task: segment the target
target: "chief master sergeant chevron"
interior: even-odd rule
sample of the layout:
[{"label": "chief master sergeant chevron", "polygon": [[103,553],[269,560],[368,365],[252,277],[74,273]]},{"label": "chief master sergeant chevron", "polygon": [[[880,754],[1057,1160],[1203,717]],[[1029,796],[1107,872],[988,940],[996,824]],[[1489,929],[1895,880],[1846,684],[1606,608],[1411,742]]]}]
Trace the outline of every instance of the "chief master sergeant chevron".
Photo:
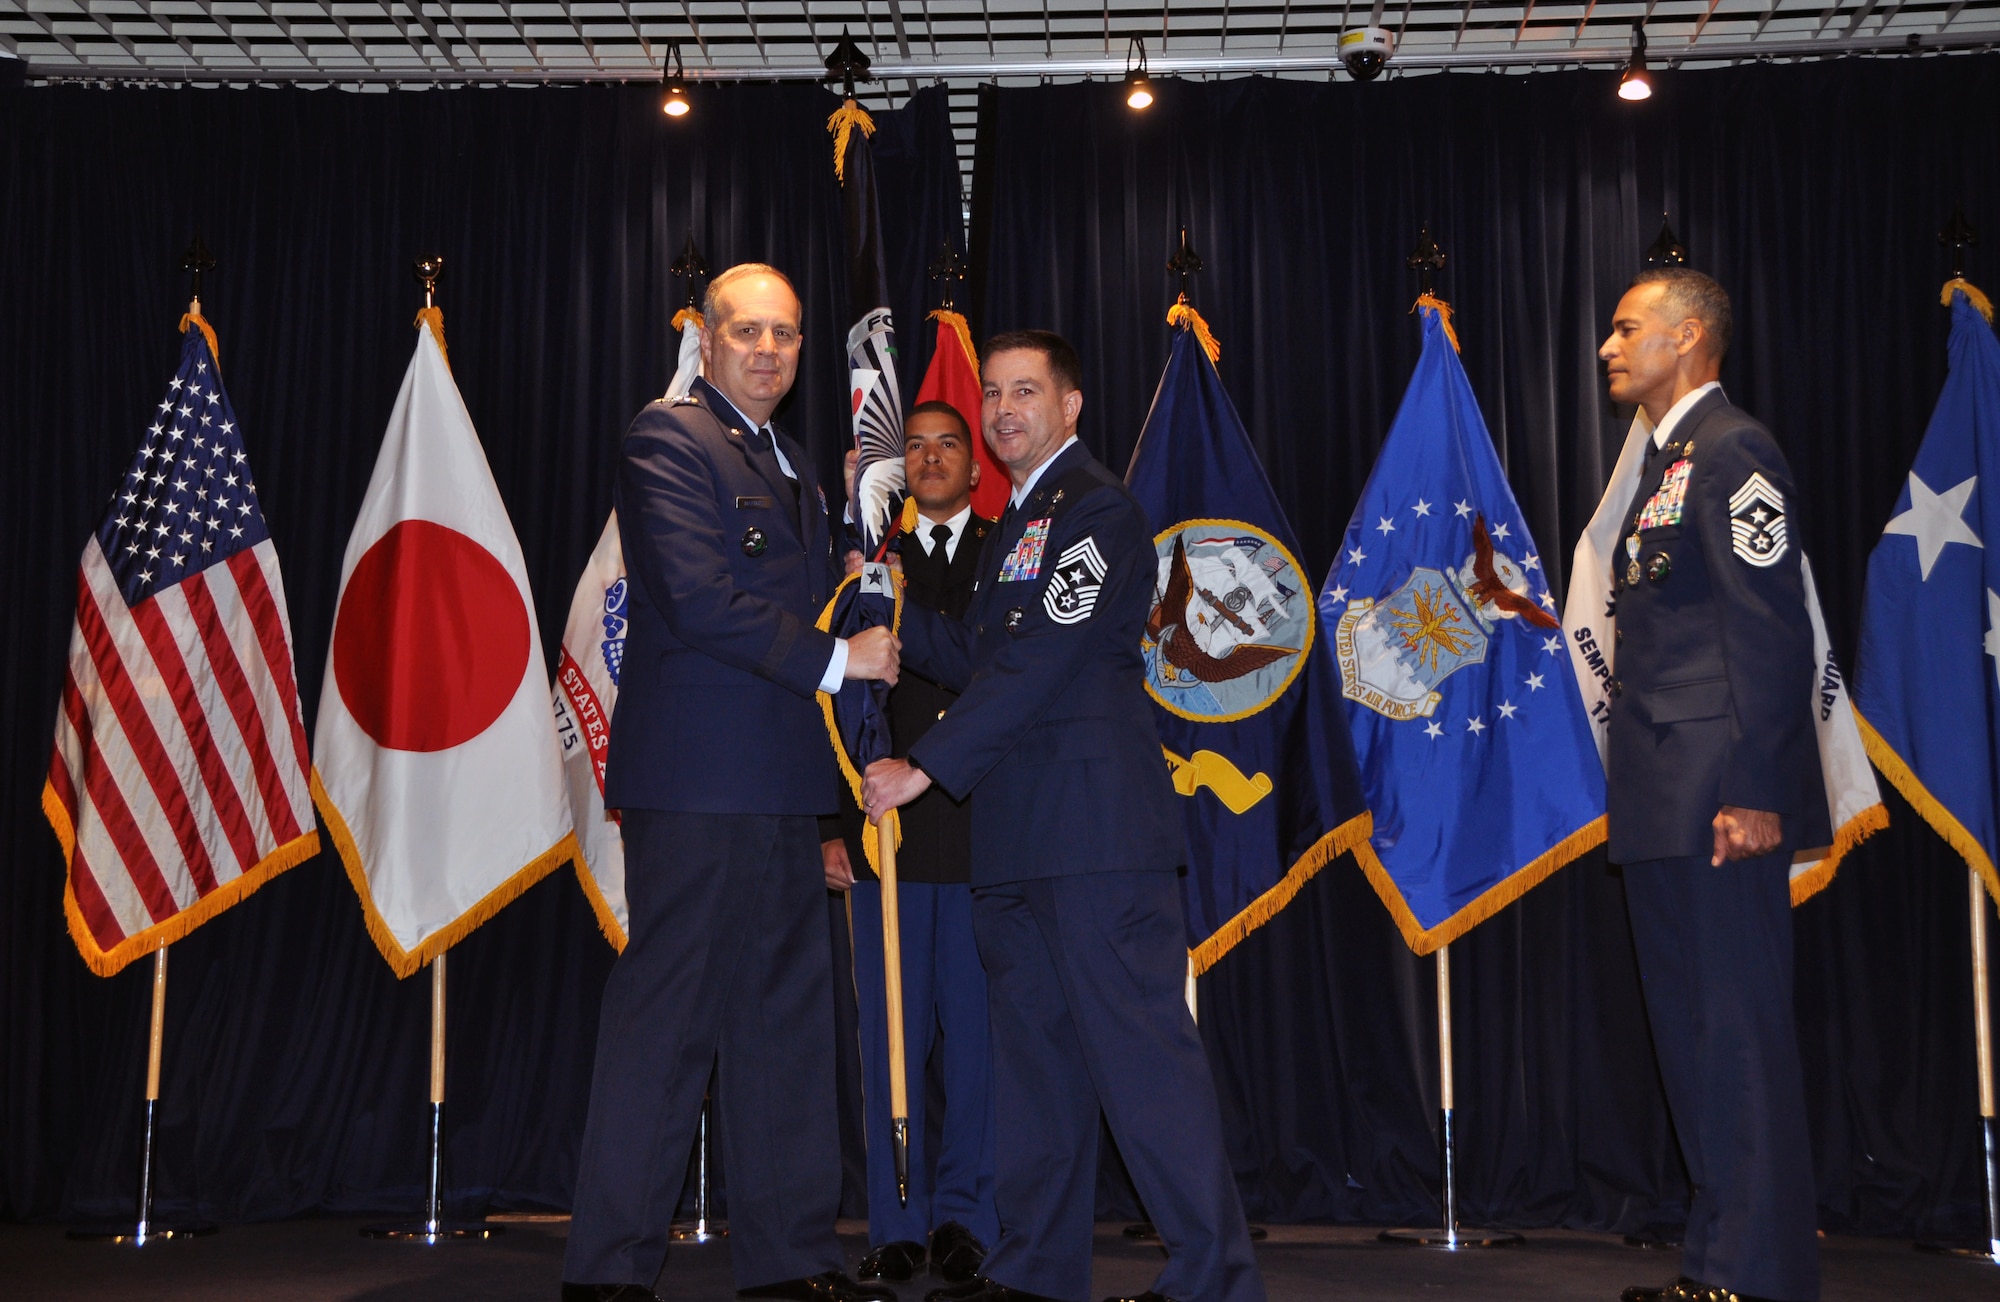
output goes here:
[{"label": "chief master sergeant chevron", "polygon": [[1602,347],[1612,400],[1640,406],[1655,430],[1613,561],[1617,627],[1607,744],[1609,857],[1620,864],[1651,1029],[1670,1112],[1693,1187],[1679,1280],[1661,1289],[1628,1288],[1624,1302],[1711,1302],[1726,1297],[1811,1302],[1819,1293],[1815,1203],[1793,1004],[1793,944],[1788,881],[1792,850],[1827,845],[1831,838],[1811,708],[1815,671],[1812,632],[1804,601],[1796,497],[1788,465],[1769,431],[1726,399],[1716,379],[1732,333],[1729,299],[1710,277],[1676,266],[1639,275],[1616,308],[1612,333]]},{"label": "chief master sergeant chevron", "polygon": [[1142,680],[1141,633],[1156,588],[1156,551],[1142,508],[1074,436],[1082,401],[1077,354],[1059,335],[1026,330],[998,336],[985,346],[983,433],[1015,486],[1009,508],[983,549],[973,598],[962,622],[906,605],[901,632],[908,665],[962,695],[904,758],[874,762],[865,774],[864,801],[871,820],[936,784],[972,805],[973,930],[988,979],[996,1122],[996,1204],[1001,1230],[980,1278],[927,1295],[957,1302],[1088,1302],[1100,1110],[1170,1257],[1146,1302],[1259,1302],[1265,1296],[1223,1144],[1213,1078],[1182,993],[1187,960],[1177,869],[1186,861],[1182,824]]}]

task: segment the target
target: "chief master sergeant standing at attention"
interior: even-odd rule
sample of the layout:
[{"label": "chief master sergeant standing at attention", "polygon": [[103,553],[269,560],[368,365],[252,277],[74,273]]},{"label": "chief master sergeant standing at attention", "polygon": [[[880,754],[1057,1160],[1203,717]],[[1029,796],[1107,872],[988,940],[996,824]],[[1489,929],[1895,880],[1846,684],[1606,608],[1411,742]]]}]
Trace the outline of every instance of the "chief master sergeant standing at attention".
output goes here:
[{"label": "chief master sergeant standing at attention", "polygon": [[972,803],[973,928],[988,980],[996,1117],[996,1204],[1001,1232],[977,1279],[927,1295],[958,1302],[1088,1302],[1100,1110],[1170,1257],[1146,1302],[1261,1302],[1265,1295],[1224,1144],[1211,1070],[1184,999],[1185,933],[1177,870],[1187,860],[1182,825],[1142,681],[1141,632],[1157,583],[1152,530],[1125,486],[1075,440],[1082,399],[1077,354],[1059,335],[1025,330],[989,340],[983,372],[985,437],[1015,487],[1010,505],[982,553],[976,590],[962,622],[907,604],[901,625],[909,666],[962,695],[902,759],[876,761],[865,774],[864,803],[871,820],[936,785]]},{"label": "chief master sergeant standing at attention", "polygon": [[836,768],[814,695],[852,677],[896,681],[898,643],[882,628],[839,641],[813,626],[838,577],[824,503],[801,446],[768,424],[797,375],[801,306],[789,281],[773,268],[745,263],[713,279],[704,306],[703,379],[681,403],[654,402],[636,417],[624,441],[615,498],[631,585],[630,627],[606,770],[606,806],[621,810],[631,928],[605,990],[562,1289],[563,1302],[651,1302],[712,1068],[729,1202],[731,1262],[740,1297],[894,1302],[894,1292],[849,1281],[834,1230],[840,1186],[829,946],[817,816],[835,810]]},{"label": "chief master sergeant standing at attention", "polygon": [[1617,637],[1608,742],[1609,857],[1621,865],[1651,1029],[1672,1119],[1693,1187],[1679,1280],[1662,1288],[1628,1288],[1623,1302],[1750,1302],[1758,1298],[1813,1302],[1819,1289],[1814,1190],[1793,1006],[1793,944],[1788,882],[1792,850],[1829,844],[1828,814],[1811,711],[1815,663],[1803,592],[1796,496],[1788,465],[1769,431],[1726,399],[1717,380],[1732,328],[1729,299],[1713,279],[1685,268],[1662,268],[1639,276],[1616,308],[1612,333],[1602,347],[1612,400],[1641,407],[1655,431],[1614,563]]}]

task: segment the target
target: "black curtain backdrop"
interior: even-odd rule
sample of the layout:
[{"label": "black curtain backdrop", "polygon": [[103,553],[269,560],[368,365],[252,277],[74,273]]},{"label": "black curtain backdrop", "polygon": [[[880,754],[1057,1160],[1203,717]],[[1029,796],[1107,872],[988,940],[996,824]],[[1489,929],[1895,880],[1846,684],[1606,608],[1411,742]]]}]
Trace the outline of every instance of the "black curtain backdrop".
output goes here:
[{"label": "black curtain backdrop", "polygon": [[[1944,374],[1947,314],[1936,301],[1950,264],[1934,238],[1954,206],[2000,233],[2000,149],[1989,126],[2000,107],[2000,58],[1989,55],[1671,73],[1646,105],[1618,102],[1611,73],[1413,75],[1368,85],[1290,81],[1158,82],[1151,112],[1132,114],[1114,84],[983,90],[974,188],[975,304],[984,331],[1048,325],[1076,342],[1084,363],[1083,438],[1114,469],[1127,465],[1169,347],[1164,315],[1178,287],[1165,265],[1183,222],[1205,265],[1190,294],[1222,342],[1220,369],[1298,532],[1310,571],[1323,578],[1417,357],[1416,279],[1403,263],[1426,222],[1450,257],[1437,289],[1455,305],[1466,366],[1552,579],[1560,580],[1630,422],[1607,402],[1595,350],[1663,215],[1736,300],[1737,342],[1722,375],[1731,396],[1773,426],[1800,480],[1808,545],[1837,651],[1852,666],[1865,560],[1891,510]],[[1656,1075],[1618,879],[1599,853],[1572,866],[1453,948],[1461,1205],[1467,1223],[1672,1231],[1685,1216],[1686,1187]],[[1252,1218],[1436,1223],[1435,966],[1409,955],[1363,877],[1344,859],[1202,980],[1202,1020]],[[1848,859],[1831,888],[1797,912],[1797,1004],[1824,1228],[1832,1232],[1983,1234],[1964,867],[1885,786],[1894,825]],[[2000,258],[1973,256],[1970,276],[2000,282]],[[1129,1211],[1129,1194],[1107,1177],[1100,1201]]]},{"label": "black curtain backdrop", "polygon": [[[203,297],[284,565],[306,720],[314,719],[343,550],[415,339],[417,253],[445,255],[439,291],[452,363],[526,554],[546,650],[560,637],[574,582],[608,512],[618,436],[672,374],[681,286],[667,271],[691,230],[712,269],[759,259],[789,271],[806,302],[806,346],[798,385],[779,419],[803,439],[835,501],[847,422],[841,210],[825,121],[839,100],[815,86],[703,86],[687,119],[665,120],[649,86],[397,92],[41,89],[0,92],[0,282],[14,306],[0,322],[0,437],[13,458],[0,499],[0,590],[6,674],[0,729],[0,1217],[131,1213],[151,963],[100,980],[81,964],[63,926],[61,855],[38,810],[81,552],[179,354],[174,325],[188,298],[177,257],[195,230],[220,259]],[[161,1202],[227,1219],[421,1207],[427,1125],[428,981],[396,982],[374,949],[334,854],[296,868],[172,949],[158,1161]],[[586,1101],[599,998],[612,957],[569,870],[559,871],[451,952],[447,1188],[461,1208],[567,1207]],[[876,141],[906,393],[929,360],[927,261],[947,236],[962,244],[959,181],[941,88],[879,117]]]}]

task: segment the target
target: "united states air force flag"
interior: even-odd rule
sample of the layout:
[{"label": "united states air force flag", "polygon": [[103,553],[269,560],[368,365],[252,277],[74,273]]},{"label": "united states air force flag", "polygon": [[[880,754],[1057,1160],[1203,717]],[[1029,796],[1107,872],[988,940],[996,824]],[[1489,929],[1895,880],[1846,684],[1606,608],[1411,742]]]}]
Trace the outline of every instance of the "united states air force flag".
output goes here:
[{"label": "united states air force flag", "polygon": [[1357,855],[1412,950],[1427,954],[1477,925],[1605,836],[1605,783],[1538,553],[1512,494],[1452,341],[1442,304],[1423,300],[1421,357],[1318,602],[1339,666],[1341,689],[1374,825],[1370,855]]},{"label": "united states air force flag", "polygon": [[1351,750],[1336,703],[1339,688],[1292,532],[1187,308],[1180,307],[1171,353],[1129,469],[1127,483],[1157,529],[1158,582],[1142,645],[1158,729],[1181,805],[1191,853],[1184,897],[1191,965],[1197,974],[1291,900],[1305,880],[1343,851],[1365,843],[1369,825]]},{"label": "united states air force flag", "polygon": [[2000,556],[2000,343],[1976,306],[1985,299],[1961,280],[1945,287],[1953,316],[1949,342],[1950,372],[1891,518],[1869,561],[1855,698],[1870,759],[1999,896],[1995,868],[2000,818]]}]

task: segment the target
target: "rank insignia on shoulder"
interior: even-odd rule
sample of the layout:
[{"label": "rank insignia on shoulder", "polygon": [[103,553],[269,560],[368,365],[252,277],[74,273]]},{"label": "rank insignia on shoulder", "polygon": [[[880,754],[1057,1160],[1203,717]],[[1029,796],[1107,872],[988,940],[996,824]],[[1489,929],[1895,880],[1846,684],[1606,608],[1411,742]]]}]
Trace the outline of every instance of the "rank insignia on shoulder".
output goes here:
[{"label": "rank insignia on shoulder", "polygon": [[1092,537],[1086,537],[1063,552],[1058,558],[1050,581],[1044,593],[1044,609],[1052,620],[1065,625],[1080,623],[1091,615],[1108,569]]},{"label": "rank insignia on shoulder", "polygon": [[1029,581],[1038,578],[1051,524],[1050,517],[1028,521],[1022,536],[1004,562],[998,576],[998,582]]},{"label": "rank insignia on shoulder", "polygon": [[1753,566],[1761,568],[1773,565],[1787,553],[1788,541],[1783,495],[1759,472],[1753,472],[1729,498],[1733,550],[1740,559]]},{"label": "rank insignia on shoulder", "polygon": [[670,399],[670,405],[678,406],[687,405],[699,405],[699,400],[691,393],[687,393]]},{"label": "rank insignia on shoulder", "polygon": [[1050,499],[1052,504],[1061,502],[1064,497],[1064,490],[1058,488]]}]

